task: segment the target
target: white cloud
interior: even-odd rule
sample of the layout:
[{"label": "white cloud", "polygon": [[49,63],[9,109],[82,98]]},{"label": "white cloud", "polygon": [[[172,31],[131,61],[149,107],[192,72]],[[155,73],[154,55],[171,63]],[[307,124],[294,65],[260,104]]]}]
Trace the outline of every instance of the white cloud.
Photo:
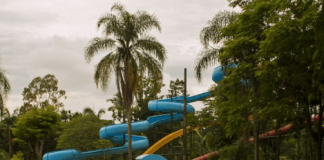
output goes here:
[{"label": "white cloud", "polygon": [[[7,70],[9,79],[12,86],[12,92],[9,97],[7,105],[11,111],[17,107],[22,105],[22,91],[35,77],[39,76],[43,77],[47,74],[54,74],[59,81],[59,88],[67,91],[67,99],[63,101],[66,109],[74,111],[82,111],[83,107],[87,106],[94,107],[97,111],[101,108],[108,108],[110,104],[106,102],[106,98],[111,98],[116,91],[114,80],[110,83],[110,87],[107,92],[97,89],[94,83],[93,78],[94,65],[103,57],[105,52],[103,52],[95,56],[91,63],[87,64],[83,56],[85,47],[92,38],[102,34],[96,28],[96,23],[99,17],[105,13],[110,12],[110,8],[114,2],[110,1],[95,0],[91,1],[79,0],[28,0],[2,0],[0,8],[0,31],[0,51],[2,59],[1,66]],[[188,76],[188,90],[191,95],[200,93],[208,90],[209,86],[214,83],[211,80],[211,74],[214,67],[210,67],[207,71],[203,73],[203,80],[200,85],[193,75],[196,55],[201,49],[199,38],[200,31],[217,12],[228,8],[226,0],[220,1],[200,0],[202,1],[190,0],[167,0],[163,1],[153,0],[119,0],[130,12],[134,12],[138,10],[144,10],[157,16],[161,23],[162,28],[162,32],[152,31],[151,35],[156,36],[161,43],[164,44],[168,52],[168,58],[164,68],[164,78],[163,82],[167,85],[162,90],[162,94],[167,94],[169,81],[178,78],[183,79],[183,68],[187,68]],[[111,114],[109,113],[102,117],[109,120]],[[202,104],[194,103],[201,108]]]}]

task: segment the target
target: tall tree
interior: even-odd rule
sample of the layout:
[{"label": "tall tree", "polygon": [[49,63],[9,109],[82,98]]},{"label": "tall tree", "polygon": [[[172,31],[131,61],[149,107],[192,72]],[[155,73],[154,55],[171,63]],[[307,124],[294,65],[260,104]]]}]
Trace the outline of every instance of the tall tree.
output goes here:
[{"label": "tall tree", "polygon": [[50,106],[43,108],[39,109],[35,108],[31,110],[23,115],[19,117],[18,116],[17,122],[12,130],[15,137],[14,140],[23,145],[27,145],[30,150],[30,152],[35,154],[34,158],[39,159],[43,156],[43,150],[45,145],[45,141],[50,135],[57,134],[56,132],[57,130],[60,126],[60,116],[59,114],[55,112],[55,108],[51,106]]},{"label": "tall tree", "polygon": [[23,96],[24,106],[27,110],[33,108],[39,108],[46,107],[50,105],[55,107],[57,111],[65,105],[63,103],[58,100],[61,98],[66,98],[65,94],[65,90],[59,90],[58,87],[58,81],[54,75],[49,74],[43,77],[44,78],[38,77],[34,78],[27,88],[24,88],[24,90],[22,94]]},{"label": "tall tree", "polygon": [[[267,37],[261,44],[259,54],[272,61],[262,63],[262,67],[259,72],[260,78],[282,91],[278,93],[285,93],[283,97],[296,104],[293,111],[297,113],[297,117],[301,122],[306,121],[306,129],[309,135],[317,145],[316,148],[316,159],[322,159],[322,141],[323,137],[322,118],[324,110],[323,99],[324,83],[323,60],[323,46],[324,42],[323,35],[323,5],[321,1],[311,0],[307,1],[294,1],[290,2],[282,1],[269,1],[272,5],[271,11],[264,13],[273,16],[268,21],[272,26],[263,33]],[[312,115],[318,115],[318,121],[315,126],[312,126]]]},{"label": "tall tree", "polygon": [[98,28],[103,28],[103,37],[97,37],[90,41],[90,45],[85,48],[85,58],[87,62],[90,62],[94,56],[96,54],[101,50],[105,50],[107,49],[111,51],[96,65],[94,79],[96,84],[106,91],[109,81],[114,75],[116,79],[116,85],[119,93],[123,100],[123,105],[127,111],[128,127],[128,133],[129,137],[128,142],[128,151],[129,159],[132,159],[131,130],[131,108],[135,91],[139,81],[140,75],[146,74],[150,77],[152,75],[162,75],[162,70],[164,62],[166,58],[166,51],[163,45],[157,41],[154,37],[148,35],[147,32],[154,28],[160,31],[161,29],[159,22],[155,15],[151,15],[145,11],[138,11],[132,14],[125,10],[123,5],[116,3],[110,8],[112,13],[108,13],[100,18],[97,24]]},{"label": "tall tree", "polygon": [[[254,125],[255,153],[254,159],[259,160],[259,134],[260,124],[258,112],[261,106],[260,101],[260,83],[255,75],[260,61],[263,60],[257,53],[259,49],[260,43],[264,38],[262,34],[263,30],[267,28],[267,24],[264,20],[266,16],[258,13],[262,9],[268,9],[257,6],[256,3],[248,3],[243,9],[242,13],[238,14],[227,12],[221,12],[217,14],[213,20],[209,22],[209,26],[203,29],[201,33],[201,39],[202,43],[205,48],[200,54],[197,65],[195,69],[196,73],[196,77],[200,80],[200,71],[205,68],[216,63],[217,58],[226,71],[233,64],[239,64],[237,68],[230,69],[226,74],[226,82],[222,81],[220,87],[222,90],[217,97],[226,103],[231,103],[232,106],[238,106],[233,108],[240,117],[247,119],[246,113],[252,108]],[[226,119],[230,121],[234,120],[238,123],[239,118],[230,118],[230,116]],[[221,46],[217,48],[209,47],[209,43]],[[238,108],[242,111],[238,112],[236,108]],[[222,97],[226,97],[225,102]],[[244,80],[243,84],[240,83]]]}]

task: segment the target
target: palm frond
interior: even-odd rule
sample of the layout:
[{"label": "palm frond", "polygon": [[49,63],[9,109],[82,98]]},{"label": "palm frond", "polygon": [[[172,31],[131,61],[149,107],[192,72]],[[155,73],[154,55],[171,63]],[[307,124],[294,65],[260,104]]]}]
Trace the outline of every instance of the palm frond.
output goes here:
[{"label": "palm frond", "polygon": [[7,98],[7,97],[11,90],[11,87],[8,79],[5,74],[5,70],[1,69],[0,70],[0,91],[3,97],[3,98]]},{"label": "palm frond", "polygon": [[112,49],[117,46],[115,44],[116,41],[110,38],[99,38],[97,37],[90,41],[90,45],[85,49],[85,58],[87,62],[90,62],[95,54],[99,52],[101,50],[108,49]]},{"label": "palm frond", "polygon": [[162,74],[163,64],[148,53],[143,51],[141,52],[136,52],[138,58],[141,63],[140,66],[143,66],[141,67],[146,69],[143,69],[143,72],[147,71],[147,74],[150,75],[157,73],[158,73]]},{"label": "palm frond", "polygon": [[95,114],[94,110],[90,107],[85,107],[83,110],[83,114],[86,115],[95,115]]},{"label": "palm frond", "polygon": [[218,49],[214,48],[209,48],[211,49],[204,50],[200,52],[197,58],[196,63],[195,71],[195,75],[198,81],[201,82],[202,78],[201,75],[202,71],[206,70],[208,67],[209,66],[215,65],[217,63],[217,59],[219,51]]},{"label": "palm frond", "polygon": [[162,66],[163,66],[165,61],[167,57],[166,52],[166,50],[162,44],[155,39],[155,37],[149,36],[145,36],[143,37],[137,41],[138,42],[134,44],[133,47],[135,50],[138,49],[151,54],[155,56],[158,60],[162,62]]},{"label": "palm frond", "polygon": [[[130,57],[129,66],[129,77],[131,87],[133,90],[138,82],[138,75],[139,67],[137,62],[134,56],[132,56]],[[142,65],[141,67],[143,67]]]},{"label": "palm frond", "polygon": [[208,21],[208,26],[203,28],[200,34],[200,40],[203,46],[206,48],[209,46],[209,42],[211,42],[214,44],[218,43],[224,38],[225,38],[222,34],[221,29],[228,25],[232,22],[236,20],[236,18],[235,17],[239,14],[235,12],[226,11],[222,11],[222,12],[217,13],[211,21]]},{"label": "palm frond", "polygon": [[111,11],[113,11],[124,12],[125,10],[125,8],[122,4],[118,3],[114,3],[112,7],[111,6]]},{"label": "palm frond", "polygon": [[137,11],[134,15],[136,18],[135,30],[140,34],[142,34],[155,28],[156,29],[161,32],[161,28],[160,23],[157,18],[154,14],[150,15],[148,12],[144,11]]},{"label": "palm frond", "polygon": [[111,25],[116,23],[118,21],[116,16],[114,14],[108,13],[100,17],[97,23],[97,27],[99,28],[103,25],[105,25],[109,24],[110,27]]},{"label": "palm frond", "polygon": [[97,114],[97,117],[100,118],[104,113],[105,115],[105,108],[104,110],[103,108],[99,110]]},{"label": "palm frond", "polygon": [[112,72],[114,72],[118,58],[118,54],[114,54],[113,51],[106,56],[97,64],[95,68],[95,72],[94,79],[97,86],[97,87],[100,86],[104,91],[108,88],[108,84],[110,80]]}]

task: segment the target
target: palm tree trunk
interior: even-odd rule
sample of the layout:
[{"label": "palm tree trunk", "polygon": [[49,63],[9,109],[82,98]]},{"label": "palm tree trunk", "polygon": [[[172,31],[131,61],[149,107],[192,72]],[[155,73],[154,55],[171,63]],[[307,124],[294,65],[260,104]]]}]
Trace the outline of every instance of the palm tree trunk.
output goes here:
[{"label": "palm tree trunk", "polygon": [[129,158],[127,159],[132,160],[132,138],[131,134],[132,136],[131,132],[132,128],[131,123],[132,122],[131,119],[131,109],[129,108],[127,112],[127,116],[128,122],[127,120],[128,126],[128,156]]},{"label": "palm tree trunk", "polygon": [[133,95],[132,91],[133,92],[131,85],[129,74],[130,70],[129,69],[129,59],[127,55],[124,62],[124,68],[125,86],[123,87],[125,92],[123,93],[124,97],[124,101],[127,113],[127,119],[128,127],[127,125],[128,131],[128,159],[131,160],[132,160],[132,132],[131,134],[132,129],[131,122],[132,122],[131,115],[131,108]]}]

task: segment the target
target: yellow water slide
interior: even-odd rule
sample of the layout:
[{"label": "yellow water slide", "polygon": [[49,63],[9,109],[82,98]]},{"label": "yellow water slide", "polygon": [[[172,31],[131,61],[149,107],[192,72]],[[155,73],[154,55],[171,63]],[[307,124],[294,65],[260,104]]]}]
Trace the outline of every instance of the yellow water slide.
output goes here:
[{"label": "yellow water slide", "polygon": [[[181,129],[179,130],[174,132],[168,135],[161,139],[149,148],[143,153],[143,155],[146,154],[151,154],[155,153],[155,152],[166,144],[175,139],[176,138],[177,138],[183,135],[183,129]],[[191,127],[187,127],[187,133],[191,131],[192,130]],[[199,127],[198,127],[194,128],[192,129],[195,130],[199,129]]]}]

